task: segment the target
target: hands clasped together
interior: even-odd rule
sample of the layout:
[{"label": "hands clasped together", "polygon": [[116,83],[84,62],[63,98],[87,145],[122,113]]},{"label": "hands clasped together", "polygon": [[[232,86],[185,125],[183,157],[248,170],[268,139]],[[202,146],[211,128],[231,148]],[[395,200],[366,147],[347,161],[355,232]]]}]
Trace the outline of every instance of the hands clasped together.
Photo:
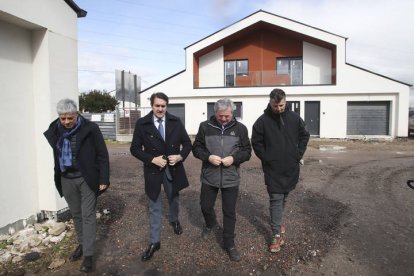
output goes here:
[{"label": "hands clasped together", "polygon": [[170,155],[166,157],[162,155],[161,156],[155,157],[152,159],[152,163],[156,165],[161,168],[164,168],[167,164],[171,166],[173,166],[177,164],[179,162],[183,160],[182,156],[179,154],[177,155]]},{"label": "hands clasped together", "polygon": [[223,164],[223,166],[228,167],[232,165],[234,161],[234,158],[231,156],[229,156],[222,158],[220,156],[214,155],[210,155],[208,159],[208,161],[212,164],[216,166],[218,166],[221,164]]}]

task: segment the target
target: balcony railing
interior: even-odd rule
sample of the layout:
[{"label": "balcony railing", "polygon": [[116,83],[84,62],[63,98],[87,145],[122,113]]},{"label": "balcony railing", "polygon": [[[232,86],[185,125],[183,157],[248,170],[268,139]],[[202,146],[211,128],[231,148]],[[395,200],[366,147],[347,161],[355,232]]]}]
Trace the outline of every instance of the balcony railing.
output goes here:
[{"label": "balcony railing", "polygon": [[310,85],[335,84],[335,76],[332,72],[326,73],[314,73],[305,77],[303,75],[302,71],[294,74],[278,74],[274,71],[249,71],[248,74],[242,75],[236,75],[218,76],[217,73],[206,73],[204,72],[194,78],[194,86],[199,88],[212,87],[239,87],[262,86],[293,86]]}]

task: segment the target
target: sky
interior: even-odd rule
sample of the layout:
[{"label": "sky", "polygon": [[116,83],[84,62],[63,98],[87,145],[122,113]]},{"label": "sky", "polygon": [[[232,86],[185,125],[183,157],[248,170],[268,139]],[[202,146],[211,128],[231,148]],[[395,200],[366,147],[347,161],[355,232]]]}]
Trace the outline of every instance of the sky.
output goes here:
[{"label": "sky", "polygon": [[[140,76],[142,90],[185,69],[185,52],[184,48],[250,15],[258,10],[262,10],[306,24],[347,38],[346,55],[348,63],[408,84],[414,84],[414,24],[411,18],[414,7],[414,1],[409,0],[276,0],[168,0],[75,0],[77,5],[88,12],[87,16],[78,20],[79,91],[86,92],[95,89],[109,91],[115,90],[115,70],[124,70]],[[414,89],[410,91],[410,106],[414,107]]]}]

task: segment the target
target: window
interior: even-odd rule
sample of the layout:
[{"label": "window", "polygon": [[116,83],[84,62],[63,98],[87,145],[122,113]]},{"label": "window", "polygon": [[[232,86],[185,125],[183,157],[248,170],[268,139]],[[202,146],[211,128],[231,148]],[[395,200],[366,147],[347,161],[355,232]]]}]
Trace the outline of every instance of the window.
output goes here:
[{"label": "window", "polygon": [[247,76],[248,74],[248,60],[237,60],[236,63],[237,64],[236,68],[236,72],[237,76]]},{"label": "window", "polygon": [[236,81],[236,77],[239,76],[247,76],[249,72],[248,69],[248,60],[233,60],[231,61],[225,61],[225,86],[233,87],[233,86],[237,85]]},{"label": "window", "polygon": [[279,75],[288,75],[290,80],[290,84],[293,85],[302,85],[303,80],[302,76],[303,72],[302,68],[302,58],[276,58],[276,74]]},{"label": "window", "polygon": [[[232,102],[235,104],[236,108],[233,112],[233,116],[238,120],[241,120],[242,118],[242,102]],[[215,115],[214,110],[214,102],[211,102],[207,103],[207,118],[208,120],[211,116]]]}]

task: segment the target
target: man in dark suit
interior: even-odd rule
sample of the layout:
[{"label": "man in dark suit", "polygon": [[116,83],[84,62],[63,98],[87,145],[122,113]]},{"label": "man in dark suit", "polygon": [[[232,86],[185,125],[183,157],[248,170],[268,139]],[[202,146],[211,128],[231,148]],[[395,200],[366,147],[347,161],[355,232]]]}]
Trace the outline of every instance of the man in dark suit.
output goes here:
[{"label": "man in dark suit", "polygon": [[150,231],[150,243],[148,248],[142,256],[142,260],[146,261],[152,258],[154,252],[160,249],[160,237],[162,216],[161,184],[163,187],[168,199],[169,207],[169,221],[173,228],[174,232],[178,235],[182,234],[182,228],[179,221],[179,191],[189,186],[183,163],[191,150],[191,141],[182,123],[177,117],[172,115],[167,112],[168,96],[163,93],[159,92],[153,94],[150,99],[152,110],[149,114],[144,117],[139,119],[136,124],[130,150],[131,154],[143,162],[144,167],[145,191],[149,199]]}]

